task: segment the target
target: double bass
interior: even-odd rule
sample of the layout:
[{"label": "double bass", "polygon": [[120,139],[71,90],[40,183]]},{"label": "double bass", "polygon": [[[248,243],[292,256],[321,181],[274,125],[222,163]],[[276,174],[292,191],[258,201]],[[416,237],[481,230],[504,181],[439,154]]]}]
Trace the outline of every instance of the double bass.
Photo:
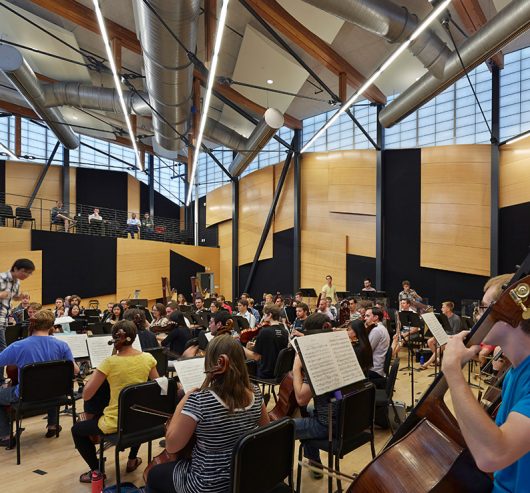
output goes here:
[{"label": "double bass", "polygon": [[[347,493],[360,493],[376,491],[391,493],[403,491],[410,493],[420,493],[448,491],[458,493],[483,493],[490,492],[492,488],[491,476],[479,470],[466,444],[455,417],[450,412],[443,399],[448,387],[445,377],[440,373],[386,446],[383,452],[368,465],[348,488]],[[516,328],[523,317],[530,318],[530,256],[529,254],[497,301],[491,305],[473,327],[466,340],[466,347],[478,344],[483,340],[495,323],[503,321]]]}]

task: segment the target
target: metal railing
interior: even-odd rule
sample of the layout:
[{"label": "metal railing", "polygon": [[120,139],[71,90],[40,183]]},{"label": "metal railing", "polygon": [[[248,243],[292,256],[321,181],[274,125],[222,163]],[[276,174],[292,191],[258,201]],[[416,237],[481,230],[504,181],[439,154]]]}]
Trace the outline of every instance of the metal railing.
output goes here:
[{"label": "metal railing", "polygon": [[[35,198],[30,208],[30,218],[23,220],[25,214],[17,214],[17,208],[26,208],[30,198],[29,196],[9,193],[0,193],[0,226],[56,231],[67,231],[74,234],[87,234],[110,237],[130,237],[127,226],[127,221],[132,215],[132,211],[126,211],[85,204],[70,204],[67,216],[72,219],[67,230],[62,219],[52,219],[52,210],[56,205],[56,201],[42,198]],[[138,227],[139,233],[134,236],[150,240],[175,243],[194,244],[194,226],[192,220],[187,224],[179,218],[169,218],[154,216],[151,220],[153,225]],[[99,209],[99,214],[103,220],[89,222],[89,215],[93,213],[95,208]],[[6,217],[6,211],[1,209],[4,204],[11,207],[13,218]],[[199,238],[204,236],[205,225],[200,225]],[[134,211],[138,220],[142,221],[144,214]]]}]

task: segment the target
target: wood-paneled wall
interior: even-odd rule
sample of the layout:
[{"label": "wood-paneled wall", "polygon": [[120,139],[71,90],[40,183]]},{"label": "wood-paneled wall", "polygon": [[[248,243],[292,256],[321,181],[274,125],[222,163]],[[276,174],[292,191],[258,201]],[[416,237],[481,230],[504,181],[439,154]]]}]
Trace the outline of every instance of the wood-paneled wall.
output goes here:
[{"label": "wood-paneled wall", "polygon": [[[252,262],[260,240],[261,236],[271,204],[273,195],[274,168],[271,166],[251,173],[246,176],[240,181],[239,192],[239,265],[246,264]],[[271,228],[264,245],[262,252],[260,256],[260,260],[272,258],[273,254],[272,247],[272,240],[273,230]]]},{"label": "wood-paneled wall", "polygon": [[218,286],[218,292],[226,297],[226,299],[231,299],[232,295],[232,220],[220,223],[218,227],[219,251],[220,268],[219,269],[219,279],[215,279],[215,285]]},{"label": "wood-paneled wall", "polygon": [[[275,233],[289,229],[294,227],[294,164],[292,161],[280,195],[276,209],[273,225],[273,229]],[[274,191],[276,188],[283,168],[284,162],[274,165]]]},{"label": "wood-paneled wall", "polygon": [[131,175],[128,175],[128,193],[127,198],[128,204],[127,209],[129,213],[134,212],[137,214],[137,218],[140,218],[140,182],[135,178]]},{"label": "wood-paneled wall", "polygon": [[530,137],[514,143],[501,146],[500,151],[500,179],[499,192],[500,208],[523,203],[530,202]]},{"label": "wood-paneled wall", "polygon": [[[479,275],[489,275],[490,261],[490,145],[459,145],[457,146],[441,146],[422,149],[421,186],[421,266]],[[404,198],[404,226],[406,226],[406,198]]]},{"label": "wood-paneled wall", "polygon": [[206,224],[210,226],[224,221],[231,220],[232,216],[232,185],[229,183],[210,192],[207,197],[206,208],[207,206],[206,217]]},{"label": "wood-paneled wall", "polygon": [[[322,232],[333,234],[341,237],[340,244],[344,238],[346,253],[375,258],[375,234],[376,154],[374,150],[349,150],[318,153],[308,153],[303,155],[301,177],[301,217],[302,229],[318,236]],[[335,265],[335,269],[345,272],[345,264]],[[302,255],[306,247],[302,240]],[[302,268],[302,279],[304,273]]]},{"label": "wood-paneled wall", "polygon": [[[44,168],[44,164],[27,163],[8,161],[6,164],[6,202],[13,207],[13,211],[18,206],[26,207],[29,199],[34,190],[41,172]],[[36,220],[37,226],[41,229],[49,229],[50,221],[50,209],[56,205],[56,201],[62,200],[62,170],[60,166],[50,166],[31,208],[32,215]],[[75,168],[70,168],[70,201],[75,204],[75,180],[76,172]],[[24,224],[24,228],[30,229],[30,222]]]}]

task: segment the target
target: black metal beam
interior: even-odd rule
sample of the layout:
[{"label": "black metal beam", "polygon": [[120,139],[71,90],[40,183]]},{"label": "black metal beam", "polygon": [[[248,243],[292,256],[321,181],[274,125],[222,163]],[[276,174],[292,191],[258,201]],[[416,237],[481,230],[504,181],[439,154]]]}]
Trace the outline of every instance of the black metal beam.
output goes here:
[{"label": "black metal beam", "polygon": [[[30,197],[26,206],[27,208],[31,208],[34,201],[38,193],[48,171],[54,158],[57,151],[60,145],[58,140],[54,148],[45,165],[41,172],[34,189]],[[20,227],[22,223],[20,222],[18,227]]]},{"label": "black metal beam", "polygon": [[[213,153],[211,149],[209,149],[206,151],[208,155],[227,176],[232,182],[235,179],[224,166],[219,160]],[[203,145],[204,148],[207,149],[206,146]]]},{"label": "black metal beam", "polygon": [[294,133],[293,179],[294,185],[294,222],[293,245],[293,293],[295,293],[300,289],[301,279],[301,156],[300,152],[302,139],[302,130],[295,130]]},{"label": "black metal beam", "polygon": [[491,67],[492,79],[492,112],[491,129],[492,133],[491,144],[491,179],[490,184],[491,188],[490,207],[491,218],[490,231],[490,276],[495,276],[499,274],[499,170],[500,152],[499,148],[500,126],[500,69],[496,66]]},{"label": "black metal beam", "polygon": [[383,193],[384,154],[385,140],[385,135],[384,128],[379,121],[379,115],[384,105],[378,105],[377,110],[377,141],[376,164],[376,281],[376,286],[379,291],[384,289],[383,261],[384,249],[384,228],[383,205],[384,198]]},{"label": "black metal beam", "polygon": [[155,209],[154,204],[155,193],[154,182],[154,155],[150,153],[148,155],[148,184],[149,200],[148,198],[149,204],[149,213],[153,221]]},{"label": "black metal beam", "polygon": [[238,232],[239,224],[239,179],[236,177],[232,182],[232,301],[235,302],[239,296],[239,230]]},{"label": "black metal beam", "polygon": [[278,183],[276,187],[272,202],[261,236],[249,273],[244,290],[244,292],[249,292],[250,287],[257,267],[258,261],[264,246],[265,242],[270,230],[278,201],[282,191],[293,156],[294,151],[290,150],[287,155]]},{"label": "black metal beam", "polygon": [[70,208],[70,150],[63,146],[63,164],[61,172],[62,176],[62,199],[63,205],[68,212]]},{"label": "black metal beam", "polygon": [[349,108],[346,112],[347,114],[353,122],[360,130],[367,139],[376,150],[380,150],[380,146],[375,142],[366,130],[356,118],[353,114]]}]

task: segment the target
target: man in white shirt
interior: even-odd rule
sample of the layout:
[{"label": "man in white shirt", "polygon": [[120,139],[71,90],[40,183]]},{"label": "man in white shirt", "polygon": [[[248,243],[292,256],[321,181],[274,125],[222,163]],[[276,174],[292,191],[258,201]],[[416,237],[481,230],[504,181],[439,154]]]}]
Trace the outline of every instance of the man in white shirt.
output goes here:
[{"label": "man in white shirt", "polygon": [[368,370],[368,379],[380,379],[386,377],[384,370],[384,366],[385,360],[390,343],[390,337],[388,331],[383,324],[384,313],[378,308],[367,308],[365,315],[365,324],[367,328],[371,328],[368,337],[373,353],[373,366]]},{"label": "man in white shirt", "polygon": [[136,213],[132,213],[131,218],[127,220],[127,227],[125,230],[126,233],[131,235],[131,238],[134,239],[136,234],[139,232],[140,220],[136,218]]},{"label": "man in white shirt", "polygon": [[336,288],[332,283],[332,276],[327,274],[326,279],[326,284],[322,286],[321,292],[323,295],[324,299],[329,296],[332,300],[332,302],[336,302],[338,301],[336,292]]},{"label": "man in white shirt", "polygon": [[238,302],[238,311],[237,316],[241,316],[245,318],[249,323],[250,328],[254,328],[256,324],[256,319],[252,313],[248,310],[248,300],[245,298],[241,298]]},{"label": "man in white shirt", "polygon": [[321,297],[321,299],[317,309],[317,312],[325,314],[330,320],[334,320],[334,319],[333,315],[329,308],[328,305],[327,301],[325,297]]},{"label": "man in white shirt", "polygon": [[99,208],[94,208],[93,213],[88,216],[88,221],[91,234],[92,233],[102,234],[103,230],[102,226],[103,222],[103,219],[99,213],[100,212]]}]

